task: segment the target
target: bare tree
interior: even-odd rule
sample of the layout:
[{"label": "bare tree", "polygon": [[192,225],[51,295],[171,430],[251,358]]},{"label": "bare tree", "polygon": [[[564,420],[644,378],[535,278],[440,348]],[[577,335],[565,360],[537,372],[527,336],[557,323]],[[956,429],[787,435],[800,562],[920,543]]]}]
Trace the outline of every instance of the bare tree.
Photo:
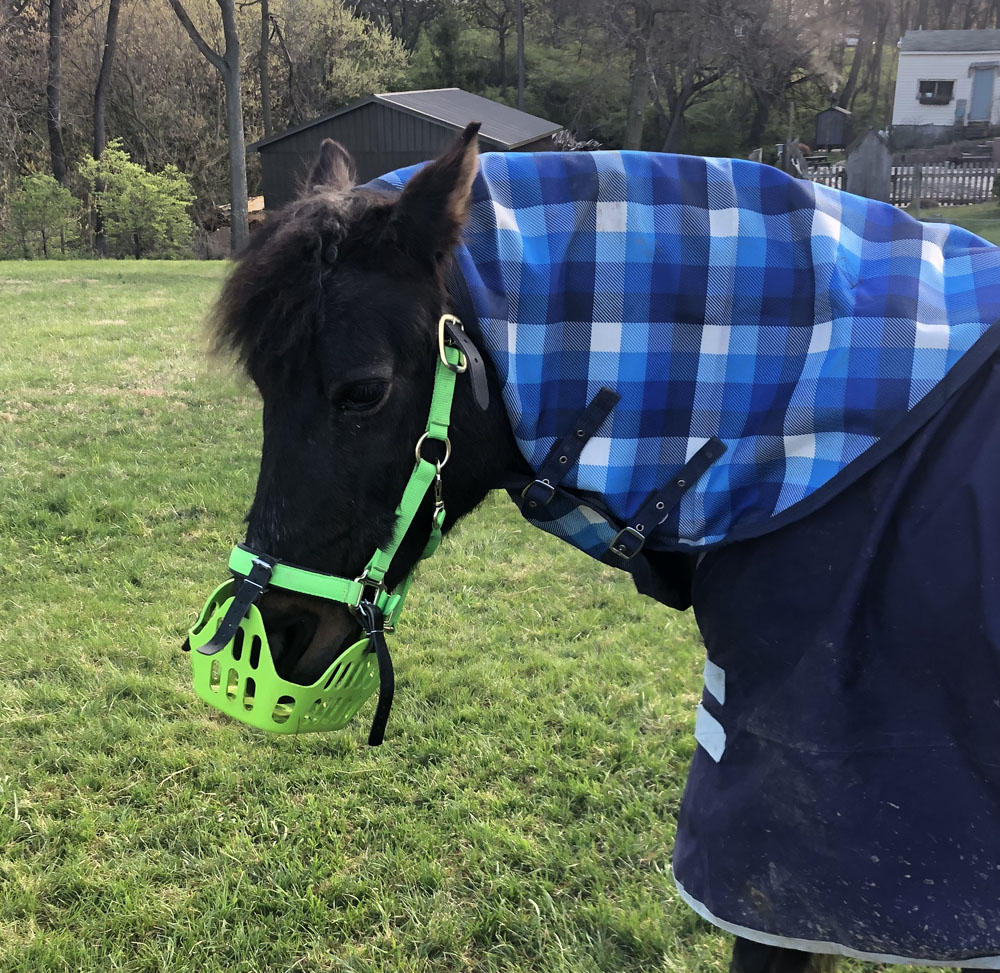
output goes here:
[{"label": "bare tree", "polygon": [[499,82],[501,93],[505,93],[509,83],[507,61],[507,38],[514,21],[514,8],[515,0],[468,0],[469,8],[475,23],[496,33],[498,49]]},{"label": "bare tree", "polygon": [[258,58],[259,78],[260,82],[262,121],[265,137],[270,136],[273,131],[270,90],[269,58],[272,27],[269,4],[269,0],[261,0],[260,47]]},{"label": "bare tree", "polygon": [[198,49],[218,72],[223,82],[225,94],[226,120],[229,148],[230,193],[231,205],[231,246],[234,253],[242,249],[250,239],[247,216],[248,197],[246,173],[246,155],[240,84],[241,80],[240,45],[236,24],[234,0],[216,0],[222,17],[225,47],[221,54],[208,45],[189,16],[180,0],[169,0],[171,7]]},{"label": "bare tree", "polygon": [[517,70],[518,74],[517,87],[517,108],[524,111],[525,77],[525,53],[524,48],[525,44],[524,27],[524,0],[515,0],[515,15],[517,42]]},{"label": "bare tree", "polygon": [[[121,0],[110,0],[101,65],[95,89],[93,127],[93,158],[99,160],[106,146],[107,141],[106,128],[106,115],[107,95],[110,84],[117,42],[118,25]],[[94,243],[98,256],[107,257],[107,241],[104,229],[103,215],[99,205],[95,208]],[[99,180],[96,185],[98,196],[103,188]]]},{"label": "bare tree", "polygon": [[354,0],[347,5],[355,15],[364,17],[386,28],[411,52],[415,49],[422,30],[442,12],[442,3],[438,0]]},{"label": "bare tree", "polygon": [[649,47],[656,18],[660,11],[650,2],[635,2],[631,9],[631,22],[614,18],[610,22],[617,23],[631,59],[629,93],[626,111],[626,125],[623,143],[624,149],[641,149],[645,115],[649,103],[652,78],[649,60]]},{"label": "bare tree", "polygon": [[840,90],[838,97],[838,106],[846,108],[853,103],[861,69],[866,60],[866,56],[871,50],[877,28],[878,12],[878,0],[862,0],[861,7],[861,22],[851,67],[846,80]]},{"label": "bare tree", "polygon": [[666,131],[661,151],[675,152],[680,150],[683,142],[685,113],[704,91],[714,85],[733,69],[735,63],[726,43],[726,32],[733,33],[735,26],[719,8],[725,5],[725,0],[709,3],[698,0],[685,0],[679,5],[650,21],[652,40],[651,58],[655,52],[655,62],[651,67],[655,106],[663,121]]},{"label": "bare tree", "polygon": [[46,89],[46,115],[52,172],[57,181],[66,184],[66,159],[61,116],[62,63],[63,4],[62,0],[49,0],[49,17],[48,70]]}]

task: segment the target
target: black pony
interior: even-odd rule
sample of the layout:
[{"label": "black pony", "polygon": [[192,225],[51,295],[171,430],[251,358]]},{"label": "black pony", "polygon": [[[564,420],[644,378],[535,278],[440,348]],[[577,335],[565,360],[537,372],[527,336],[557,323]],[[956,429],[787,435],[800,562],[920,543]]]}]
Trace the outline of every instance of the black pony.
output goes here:
[{"label": "black pony", "polygon": [[[994,498],[1000,478],[1000,366],[992,353],[928,413],[917,429],[876,464],[792,525],[700,552],[646,549],[634,574],[638,588],[677,608],[693,603],[709,656],[696,752],[680,817],[674,867],[682,897],[703,916],[737,936],[731,970],[747,973],[792,973],[833,969],[836,954],[879,960],[1000,969],[1000,556],[1000,518]],[[248,520],[247,545],[309,569],[354,578],[388,537],[430,405],[440,315],[463,304],[451,274],[453,252],[462,237],[477,169],[476,126],[472,125],[442,157],[413,175],[400,193],[354,185],[350,156],[328,140],[300,198],[269,221],[238,259],[217,308],[219,345],[235,352],[263,396],[263,446],[258,487]],[[450,432],[452,454],[442,475],[447,529],[494,489],[539,481],[518,447],[496,372],[484,362],[488,398],[459,376]],[[259,602],[277,668],[285,678],[308,685],[359,632],[356,617],[341,604],[271,590]],[[432,500],[428,497],[386,579],[389,589],[405,577],[428,541]]]}]

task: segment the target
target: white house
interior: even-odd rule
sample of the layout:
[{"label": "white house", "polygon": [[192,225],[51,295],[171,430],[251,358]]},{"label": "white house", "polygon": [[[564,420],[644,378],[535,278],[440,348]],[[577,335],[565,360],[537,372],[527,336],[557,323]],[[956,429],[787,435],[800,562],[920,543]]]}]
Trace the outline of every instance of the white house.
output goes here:
[{"label": "white house", "polygon": [[892,120],[893,142],[897,148],[929,143],[947,138],[962,138],[976,130],[976,137],[982,134],[986,126],[1000,124],[1000,93],[996,80],[1000,64],[1000,29],[978,30],[909,30],[899,42],[899,58]]}]

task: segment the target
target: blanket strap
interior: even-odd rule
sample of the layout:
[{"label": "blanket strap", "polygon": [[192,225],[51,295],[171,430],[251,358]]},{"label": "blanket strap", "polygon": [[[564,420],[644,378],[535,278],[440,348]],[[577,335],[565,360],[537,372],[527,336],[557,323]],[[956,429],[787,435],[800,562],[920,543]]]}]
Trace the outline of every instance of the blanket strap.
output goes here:
[{"label": "blanket strap", "polygon": [[611,389],[603,387],[573,422],[572,431],[556,440],[537,471],[535,478],[522,490],[521,495],[527,507],[533,509],[547,504],[556,493],[556,487],[577,462],[587,442],[593,437],[620,399],[620,395]]},{"label": "blanket strap", "polygon": [[609,549],[626,561],[640,552],[650,534],[665,521],[671,512],[680,502],[684,494],[728,448],[718,437],[712,436],[664,487],[650,494],[638,510],[612,540]]}]

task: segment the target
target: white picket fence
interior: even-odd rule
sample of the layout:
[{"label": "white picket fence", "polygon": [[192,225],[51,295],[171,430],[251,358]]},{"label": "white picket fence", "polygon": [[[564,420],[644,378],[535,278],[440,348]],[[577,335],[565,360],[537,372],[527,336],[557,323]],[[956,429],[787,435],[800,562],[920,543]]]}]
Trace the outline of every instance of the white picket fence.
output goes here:
[{"label": "white picket fence", "polygon": [[811,180],[836,189],[846,189],[846,168],[844,164],[833,166],[818,166],[809,168],[808,173]]},{"label": "white picket fence", "polygon": [[[907,204],[915,198],[919,187],[919,195],[923,201],[935,201],[943,206],[956,205],[989,201],[994,198],[994,183],[1000,173],[1000,166],[955,166],[947,164],[914,166],[893,166],[891,170],[890,202],[899,205]],[[846,189],[846,168],[841,165],[816,167],[809,170],[810,179],[840,189]]]}]

